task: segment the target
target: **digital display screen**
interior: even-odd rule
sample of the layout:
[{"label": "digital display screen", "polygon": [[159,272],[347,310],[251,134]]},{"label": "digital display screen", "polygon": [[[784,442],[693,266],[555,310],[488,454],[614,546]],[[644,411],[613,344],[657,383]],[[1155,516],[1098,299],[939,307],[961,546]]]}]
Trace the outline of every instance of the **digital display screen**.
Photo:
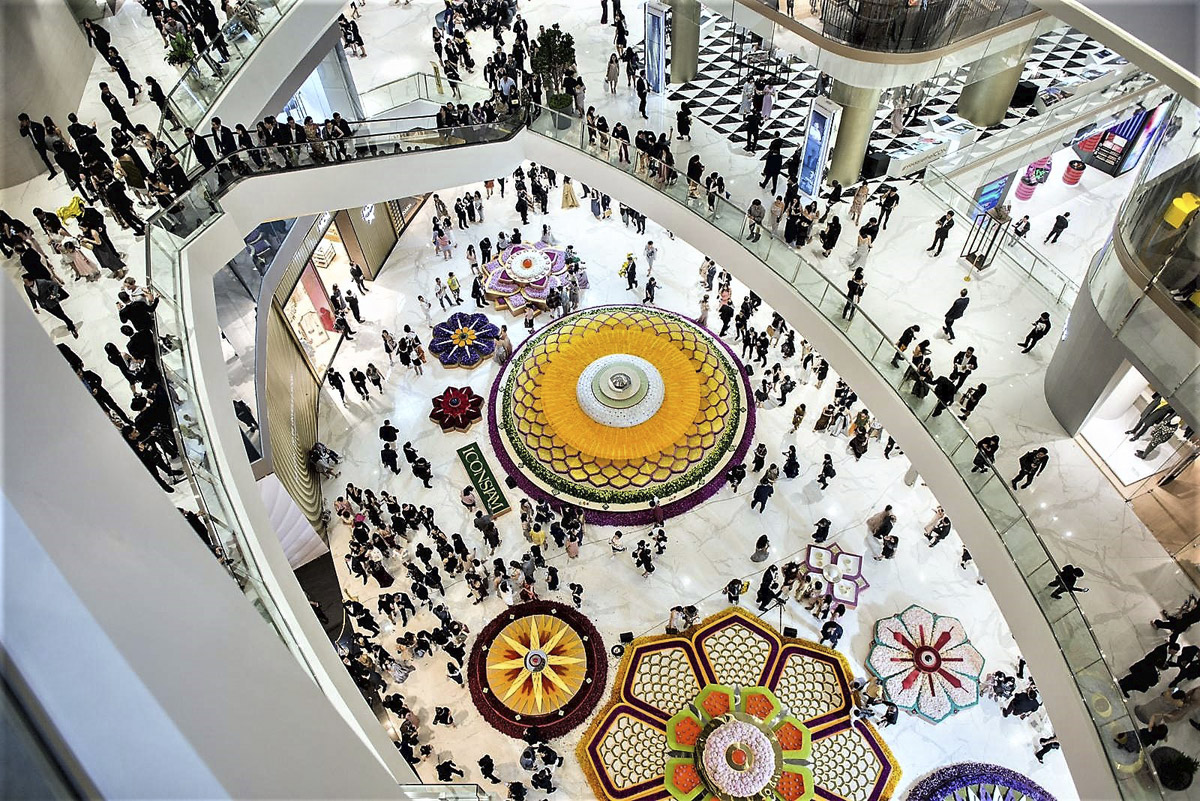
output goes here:
[{"label": "digital display screen", "polygon": [[660,93],[664,90],[665,78],[664,74],[665,60],[664,50],[665,26],[665,14],[660,10],[647,5],[645,13],[645,65],[648,88],[651,92]]},{"label": "digital display screen", "polygon": [[806,196],[815,197],[818,193],[821,180],[826,152],[826,144],[831,126],[829,117],[815,104],[811,110],[805,142],[805,147],[798,182],[798,189]]}]

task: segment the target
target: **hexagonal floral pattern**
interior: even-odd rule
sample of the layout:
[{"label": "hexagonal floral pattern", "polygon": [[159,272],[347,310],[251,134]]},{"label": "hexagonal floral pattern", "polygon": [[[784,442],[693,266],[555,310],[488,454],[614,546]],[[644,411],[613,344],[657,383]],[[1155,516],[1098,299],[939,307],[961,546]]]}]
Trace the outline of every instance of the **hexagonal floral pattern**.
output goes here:
[{"label": "hexagonal floral pattern", "polygon": [[801,639],[784,638],[763,621],[741,608],[730,608],[682,634],[636,639],[624,654],[610,702],[597,714],[576,751],[596,797],[605,801],[742,801],[804,801],[815,798],[845,801],[887,801],[901,777],[898,764],[872,725],[851,717],[850,667],[837,652]]},{"label": "hexagonal floral pattern", "polygon": [[[502,464],[528,494],[542,498],[561,498],[596,512],[588,518],[600,524],[631,524],[651,521],[650,500],[656,500],[666,517],[689,509],[722,486],[725,466],[744,457],[753,434],[754,412],[748,382],[732,352],[712,334],[684,317],[653,307],[618,305],[585,309],[554,321],[531,337],[518,349],[493,384],[489,423],[492,443]],[[666,400],[650,420],[628,427],[607,426],[589,417],[578,401],[577,384],[587,366],[611,354],[630,354],[651,363],[661,377]]]}]

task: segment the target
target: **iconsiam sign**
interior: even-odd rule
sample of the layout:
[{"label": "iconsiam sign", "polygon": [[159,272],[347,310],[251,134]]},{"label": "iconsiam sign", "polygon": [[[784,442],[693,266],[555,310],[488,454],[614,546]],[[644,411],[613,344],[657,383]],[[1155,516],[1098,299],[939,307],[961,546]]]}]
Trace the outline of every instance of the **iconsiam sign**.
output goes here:
[{"label": "iconsiam sign", "polygon": [[[532,244],[519,244],[508,247],[493,260],[483,266],[483,289],[488,299],[500,310],[506,309],[517,315],[523,315],[528,305],[545,311],[551,289],[567,287],[569,279],[566,251],[540,243]],[[580,273],[580,287],[587,288],[586,277]]]}]

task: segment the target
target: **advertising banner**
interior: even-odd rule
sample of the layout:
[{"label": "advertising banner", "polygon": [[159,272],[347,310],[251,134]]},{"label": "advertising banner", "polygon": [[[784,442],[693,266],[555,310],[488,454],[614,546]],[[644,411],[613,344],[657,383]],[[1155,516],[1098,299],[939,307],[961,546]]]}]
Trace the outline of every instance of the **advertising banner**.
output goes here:
[{"label": "advertising banner", "polygon": [[813,102],[810,111],[804,142],[804,148],[798,180],[798,188],[803,195],[814,198],[818,196],[833,135],[841,110],[837,104],[823,97],[816,97]]},{"label": "advertising banner", "polygon": [[510,511],[511,507],[503,493],[501,484],[495,477],[478,443],[472,443],[457,450],[458,455],[466,470],[486,514],[496,517]]}]

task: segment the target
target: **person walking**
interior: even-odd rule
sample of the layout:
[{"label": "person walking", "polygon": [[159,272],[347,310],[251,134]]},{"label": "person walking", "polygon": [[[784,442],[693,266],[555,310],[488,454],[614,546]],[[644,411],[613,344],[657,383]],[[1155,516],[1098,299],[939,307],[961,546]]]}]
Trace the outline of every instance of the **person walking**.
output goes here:
[{"label": "person walking", "polygon": [[1070,212],[1064,212],[1061,214],[1057,215],[1050,231],[1044,240],[1044,244],[1057,243],[1061,233],[1067,229],[1069,222]]},{"label": "person walking", "polygon": [[836,476],[836,471],[833,466],[832,462],[832,458],[830,454],[824,454],[823,461],[821,469],[817,478],[817,482],[820,486],[822,490],[827,489],[829,480]]},{"label": "person walking", "polygon": [[1048,463],[1048,451],[1044,446],[1033,450],[1029,450],[1019,458],[1020,472],[1009,482],[1013,489],[1017,489],[1017,482],[1024,477],[1025,481],[1021,488],[1028,488],[1032,483],[1033,479],[1043,471]]},{"label": "person walking", "polygon": [[1051,324],[1049,312],[1043,312],[1038,319],[1033,322],[1031,330],[1027,335],[1023,342],[1016,343],[1022,347],[1022,353],[1029,353],[1033,348],[1051,329]]},{"label": "person walking", "polygon": [[936,251],[934,257],[940,256],[945,242],[949,234],[955,223],[954,218],[954,211],[948,210],[944,215],[937,220],[936,225],[933,242],[926,252]]},{"label": "person walking", "polygon": [[954,339],[954,334],[953,327],[954,323],[964,315],[966,309],[970,302],[967,288],[960,289],[960,295],[952,304],[945,314],[943,332],[946,336],[949,342],[953,343]]},{"label": "person walking", "polygon": [[1077,581],[1085,575],[1084,570],[1071,564],[1063,565],[1054,580],[1048,584],[1046,588],[1053,588],[1051,598],[1058,599],[1066,592],[1078,593],[1087,592],[1087,588],[1077,587]]},{"label": "person walking", "polygon": [[755,488],[751,504],[751,510],[758,504],[761,515],[764,512],[767,501],[770,498],[774,491],[773,485],[767,477],[764,477]]},{"label": "person walking", "polygon": [[23,276],[24,288],[33,308],[34,312],[39,314],[43,310],[66,323],[68,332],[75,338],[80,337],[74,322],[62,308],[61,301],[69,296],[63,288],[56,282],[47,278],[35,278],[28,273]]}]

